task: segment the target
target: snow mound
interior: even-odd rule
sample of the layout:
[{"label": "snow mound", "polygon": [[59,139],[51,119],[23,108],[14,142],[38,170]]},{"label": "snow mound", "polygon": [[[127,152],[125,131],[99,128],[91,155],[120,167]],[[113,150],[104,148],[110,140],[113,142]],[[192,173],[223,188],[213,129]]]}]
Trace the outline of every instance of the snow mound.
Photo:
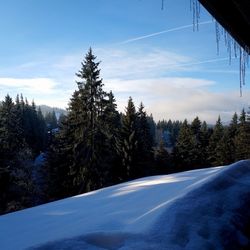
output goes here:
[{"label": "snow mound", "polygon": [[31,249],[44,250],[60,250],[79,249],[100,250],[107,249],[111,250],[154,249],[169,249],[173,250],[186,249],[248,249],[249,245],[250,213],[250,160],[246,160],[228,166],[190,171],[163,176],[156,176],[140,179],[66,199],[29,209],[6,215],[0,216],[0,249],[5,250]]}]

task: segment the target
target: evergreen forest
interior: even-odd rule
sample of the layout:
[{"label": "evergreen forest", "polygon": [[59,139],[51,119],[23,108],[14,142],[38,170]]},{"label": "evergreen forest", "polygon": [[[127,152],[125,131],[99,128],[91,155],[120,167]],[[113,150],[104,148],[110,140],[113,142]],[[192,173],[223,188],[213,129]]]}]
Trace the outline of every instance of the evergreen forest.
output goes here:
[{"label": "evergreen forest", "polygon": [[191,121],[168,120],[154,121],[152,114],[148,115],[142,101],[137,107],[130,96],[123,113],[118,112],[115,96],[112,91],[106,93],[100,69],[100,64],[90,48],[77,73],[76,89],[72,95],[68,105],[67,114],[62,114],[58,117],[55,112],[42,113],[40,107],[36,105],[34,101],[30,102],[21,93],[14,98],[7,95],[0,103],[0,214],[11,212],[105,187],[145,176],[168,174],[181,171],[229,164],[239,160],[250,158],[250,117],[249,110],[242,109],[241,114],[234,113],[229,124],[224,125],[219,115],[215,125],[210,125],[196,117]]}]

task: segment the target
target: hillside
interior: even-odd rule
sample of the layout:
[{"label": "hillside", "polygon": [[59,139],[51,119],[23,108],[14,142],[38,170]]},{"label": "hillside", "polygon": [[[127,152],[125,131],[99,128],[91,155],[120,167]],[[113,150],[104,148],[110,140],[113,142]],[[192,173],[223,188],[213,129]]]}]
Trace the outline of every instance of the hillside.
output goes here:
[{"label": "hillside", "polygon": [[0,250],[37,249],[87,249],[91,250],[112,249],[118,249],[122,250],[129,249],[175,249],[249,249],[250,208],[250,159],[227,166],[196,170],[162,176],[156,176],[139,179],[70,198],[9,214],[0,216]]},{"label": "hillside", "polygon": [[40,108],[43,114],[43,115],[47,115],[45,114],[51,112],[52,114],[53,110],[56,114],[58,118],[61,115],[59,114],[63,114],[66,115],[67,113],[68,112],[64,109],[56,107],[52,107],[45,105],[39,105],[38,107]]}]

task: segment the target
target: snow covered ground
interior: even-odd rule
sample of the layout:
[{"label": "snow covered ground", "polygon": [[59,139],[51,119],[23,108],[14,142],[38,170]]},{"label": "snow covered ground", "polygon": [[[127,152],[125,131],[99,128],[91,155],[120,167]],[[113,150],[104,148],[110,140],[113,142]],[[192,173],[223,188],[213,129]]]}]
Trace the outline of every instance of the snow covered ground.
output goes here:
[{"label": "snow covered ground", "polygon": [[85,194],[5,215],[0,216],[0,250],[36,249],[51,249],[55,250],[78,249],[100,250],[107,249],[113,250],[142,249],[148,250],[159,249],[188,249],[192,250],[199,249],[243,249],[249,247],[250,209],[250,160],[239,162],[228,166],[197,170],[162,176],[157,176],[139,179]]}]

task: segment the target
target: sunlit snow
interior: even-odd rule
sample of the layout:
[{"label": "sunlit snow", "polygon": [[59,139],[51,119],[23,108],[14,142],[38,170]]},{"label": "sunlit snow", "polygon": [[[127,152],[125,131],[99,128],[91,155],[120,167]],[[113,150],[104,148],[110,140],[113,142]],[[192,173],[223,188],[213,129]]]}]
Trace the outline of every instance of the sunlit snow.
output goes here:
[{"label": "sunlit snow", "polygon": [[171,249],[175,250],[182,249],[226,249],[229,244],[232,249],[249,244],[249,240],[244,230],[245,226],[250,217],[250,160],[240,162],[227,166],[189,171],[170,175],[149,177],[136,180],[58,201],[6,215],[0,216],[0,250],[37,249],[87,249],[91,250],[110,249],[126,250],[131,249]]}]

